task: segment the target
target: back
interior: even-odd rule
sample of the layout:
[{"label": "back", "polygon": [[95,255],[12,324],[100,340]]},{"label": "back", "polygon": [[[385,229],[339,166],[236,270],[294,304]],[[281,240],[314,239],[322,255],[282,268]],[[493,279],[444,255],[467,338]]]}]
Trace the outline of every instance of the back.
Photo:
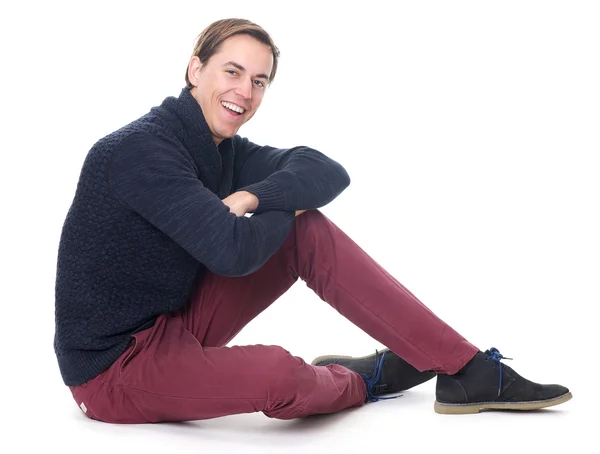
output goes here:
[{"label": "back", "polygon": [[55,349],[66,385],[75,385],[92,378],[113,362],[125,349],[133,332],[151,324],[158,314],[180,308],[188,300],[201,265],[180,246],[139,215],[122,204],[111,191],[108,172],[111,156],[123,140],[133,133],[141,131],[168,134],[168,130],[161,126],[159,117],[149,114],[98,141],[89,152],[84,163],[74,198],[64,223],[58,251],[56,286],[56,318]]}]

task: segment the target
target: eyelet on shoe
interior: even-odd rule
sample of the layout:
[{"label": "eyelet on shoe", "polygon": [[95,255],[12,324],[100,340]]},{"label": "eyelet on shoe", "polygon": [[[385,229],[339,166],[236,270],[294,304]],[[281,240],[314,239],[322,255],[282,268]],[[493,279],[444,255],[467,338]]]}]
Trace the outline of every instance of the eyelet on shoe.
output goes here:
[{"label": "eyelet on shoe", "polygon": [[386,384],[377,384],[379,381],[381,376],[381,372],[384,362],[384,358],[388,350],[384,350],[381,357],[379,357],[379,353],[376,349],[375,360],[375,366],[373,371],[371,377],[370,377],[365,374],[361,374],[361,375],[365,381],[366,387],[367,392],[366,401],[376,402],[382,399],[393,399],[399,396],[385,397],[379,397],[377,388],[380,387],[386,386]]}]

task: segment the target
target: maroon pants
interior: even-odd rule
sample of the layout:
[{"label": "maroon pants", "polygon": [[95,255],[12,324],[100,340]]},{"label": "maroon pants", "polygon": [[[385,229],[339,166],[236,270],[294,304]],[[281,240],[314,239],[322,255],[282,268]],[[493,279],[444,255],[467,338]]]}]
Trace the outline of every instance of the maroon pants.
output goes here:
[{"label": "maroon pants", "polygon": [[154,326],[136,334],[130,346],[111,367],[95,378],[79,386],[70,388],[78,405],[90,418],[113,423],[136,423],[208,419],[233,414],[262,412],[269,417],[287,419],[334,412],[364,404],[366,392],[364,381],[359,375],[339,365],[313,366],[278,346],[257,345],[225,347],[241,329],[282,295],[300,278],[320,297],[361,329],[419,369],[453,374],[469,361],[478,349],[441,320],[371,258],[342,231],[317,209],[296,217],[294,228],[280,249],[255,273],[242,277],[227,277],[206,273],[189,305],[180,312],[161,315]]}]

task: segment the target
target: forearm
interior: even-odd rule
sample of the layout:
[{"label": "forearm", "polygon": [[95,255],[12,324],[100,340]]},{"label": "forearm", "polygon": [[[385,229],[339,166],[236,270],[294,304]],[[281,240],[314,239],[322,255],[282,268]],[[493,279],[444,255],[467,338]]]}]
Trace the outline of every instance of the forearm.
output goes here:
[{"label": "forearm", "polygon": [[[254,212],[258,206],[258,198],[252,193],[245,191],[240,191],[232,194],[221,201],[229,208],[230,212],[238,216],[244,216],[248,213]],[[295,216],[300,215],[307,210],[295,210]]]},{"label": "forearm", "polygon": [[243,216],[236,219],[239,229],[235,228],[232,230],[233,234],[226,239],[222,246],[221,251],[211,264],[211,268],[215,273],[230,276],[241,276],[250,274],[258,269],[276,252],[287,237],[293,224],[293,214],[288,212],[274,211],[266,213],[257,214],[249,218]]},{"label": "forearm", "polygon": [[255,212],[259,213],[267,211],[290,211],[316,209],[326,205],[332,201],[347,188],[350,183],[350,177],[344,168],[334,161],[328,160],[324,162],[314,162],[310,165],[296,166],[285,166],[289,167],[274,173],[262,181],[240,188],[241,191],[247,191],[255,195],[259,202]]}]

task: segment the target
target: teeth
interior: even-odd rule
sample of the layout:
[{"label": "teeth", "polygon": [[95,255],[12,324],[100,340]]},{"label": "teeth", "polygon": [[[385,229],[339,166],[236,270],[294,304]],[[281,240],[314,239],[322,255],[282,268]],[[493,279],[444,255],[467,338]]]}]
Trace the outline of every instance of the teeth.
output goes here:
[{"label": "teeth", "polygon": [[226,102],[221,102],[222,105],[227,108],[231,110],[241,114],[244,113],[244,109],[240,107],[230,103]]}]

